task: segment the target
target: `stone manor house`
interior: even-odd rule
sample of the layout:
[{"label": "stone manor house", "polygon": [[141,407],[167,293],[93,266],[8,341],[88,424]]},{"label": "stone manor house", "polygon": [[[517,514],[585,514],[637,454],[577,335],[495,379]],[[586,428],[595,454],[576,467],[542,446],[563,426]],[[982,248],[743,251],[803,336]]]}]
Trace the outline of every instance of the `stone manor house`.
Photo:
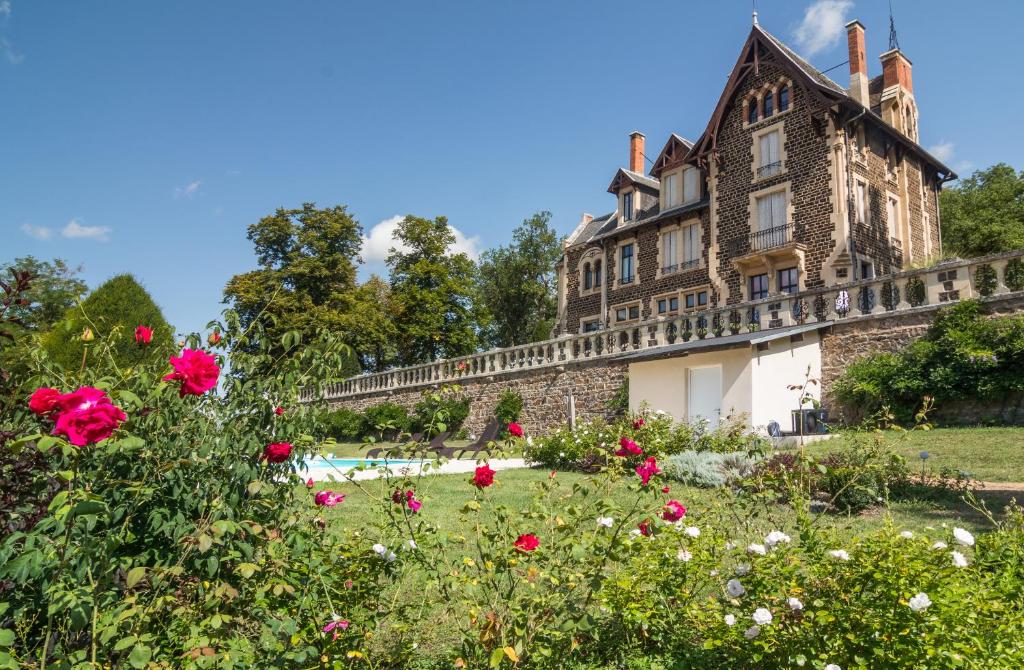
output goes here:
[{"label": "stone manor house", "polygon": [[472,400],[468,429],[479,430],[492,415],[502,389],[515,388],[524,397],[523,419],[529,430],[547,430],[574,418],[606,415],[609,400],[628,382],[629,407],[666,411],[679,421],[707,420],[711,425],[728,416],[740,416],[760,431],[775,423],[787,430],[800,393],[792,389],[809,377],[819,382],[806,389],[830,408],[829,385],[853,359],[875,350],[897,351],[925,332],[938,308],[963,298],[980,298],[996,310],[1019,310],[1024,303],[1024,251],[989,258],[932,262],[941,255],[939,192],[954,173],[921,147],[910,60],[897,48],[883,52],[873,68],[866,57],[865,28],[859,21],[848,23],[849,85],[837,84],[758,25],[756,19],[704,131],[693,141],[672,133],[651,161],[641,132],[630,134],[628,167],[616,170],[607,189],[614,197],[614,210],[601,216],[585,216],[567,240],[557,269],[558,319],[550,340],[352,378],[327,391],[328,400],[358,409],[386,400],[412,406],[426,389],[457,383]]},{"label": "stone manor house", "polygon": [[847,25],[850,82],[847,89],[824,75],[755,23],[703,133],[694,141],[672,133],[649,168],[645,170],[645,136],[637,131],[630,135],[629,166],[616,171],[607,189],[615,198],[615,210],[601,216],[586,215],[569,237],[558,272],[559,318],[555,334],[592,332],[610,327],[888,274],[940,254],[938,195],[943,183],[956,175],[920,146],[910,61],[898,48],[881,54],[881,75],[869,78],[864,27],[855,20]]}]

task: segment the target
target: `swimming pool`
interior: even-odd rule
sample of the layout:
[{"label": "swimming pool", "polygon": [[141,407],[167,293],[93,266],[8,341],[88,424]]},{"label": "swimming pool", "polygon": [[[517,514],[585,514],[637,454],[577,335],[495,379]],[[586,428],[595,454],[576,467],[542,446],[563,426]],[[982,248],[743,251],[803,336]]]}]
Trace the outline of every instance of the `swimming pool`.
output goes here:
[{"label": "swimming pool", "polygon": [[355,467],[362,463],[369,467],[377,467],[384,464],[391,465],[405,465],[419,463],[419,460],[397,459],[379,459],[343,458],[326,458],[320,457],[306,462],[307,467],[325,467],[332,466],[340,469],[351,468]]}]

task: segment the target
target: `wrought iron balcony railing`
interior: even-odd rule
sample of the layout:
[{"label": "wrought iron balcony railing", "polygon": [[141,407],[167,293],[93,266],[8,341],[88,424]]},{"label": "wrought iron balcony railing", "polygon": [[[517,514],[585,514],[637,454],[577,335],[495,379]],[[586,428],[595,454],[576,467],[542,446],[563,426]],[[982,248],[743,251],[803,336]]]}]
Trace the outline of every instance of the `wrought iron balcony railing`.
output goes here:
[{"label": "wrought iron balcony railing", "polygon": [[756,171],[756,177],[759,179],[776,175],[781,173],[782,169],[782,161],[777,161],[758,167]]},{"label": "wrought iron balcony railing", "polygon": [[751,251],[762,251],[788,244],[792,239],[793,225],[788,223],[782,225],[754,232],[749,235],[749,247]]}]

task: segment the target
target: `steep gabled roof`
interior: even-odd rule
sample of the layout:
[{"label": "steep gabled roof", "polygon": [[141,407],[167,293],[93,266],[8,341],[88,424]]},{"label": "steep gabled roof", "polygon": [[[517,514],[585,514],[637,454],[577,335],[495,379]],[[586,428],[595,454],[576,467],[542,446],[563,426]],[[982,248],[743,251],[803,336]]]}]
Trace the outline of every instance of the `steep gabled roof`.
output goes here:
[{"label": "steep gabled roof", "polygon": [[618,193],[627,182],[645,186],[656,190],[660,190],[660,182],[656,179],[621,167],[616,173],[612,181],[607,189],[609,193]]},{"label": "steep gabled roof", "polygon": [[673,132],[654,162],[650,172],[652,176],[660,179],[662,171],[668,166],[676,162],[681,162],[693,147],[693,142]]},{"label": "steep gabled roof", "polygon": [[736,92],[747,76],[758,71],[761,63],[773,63],[784,69],[793,76],[794,83],[828,109],[837,104],[843,116],[840,123],[861,115],[870,120],[895,143],[917,156],[942,175],[944,180],[957,177],[952,170],[928,152],[916,142],[888,124],[872,109],[867,108],[850,96],[844,88],[818,70],[770,33],[755,24],[747,38],[706,129],[696,142],[686,158],[686,162],[696,162],[716,153],[718,134],[722,121],[733,103]]}]

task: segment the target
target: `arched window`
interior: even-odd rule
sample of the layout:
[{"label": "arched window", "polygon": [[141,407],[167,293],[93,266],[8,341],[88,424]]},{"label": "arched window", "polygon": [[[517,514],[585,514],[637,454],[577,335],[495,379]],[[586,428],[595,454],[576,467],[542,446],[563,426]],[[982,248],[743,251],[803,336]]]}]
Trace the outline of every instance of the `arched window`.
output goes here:
[{"label": "arched window", "polygon": [[596,260],[594,264],[594,269],[593,273],[594,277],[594,287],[600,287],[602,284],[602,264],[600,260]]},{"label": "arched window", "polygon": [[584,290],[590,290],[593,286],[593,275],[592,268],[590,263],[586,263],[584,266],[584,273],[583,271],[584,279]]},{"label": "arched window", "polygon": [[790,91],[788,85],[783,85],[779,92],[778,103],[779,111],[781,112],[787,110],[789,107],[789,101]]},{"label": "arched window", "polygon": [[763,101],[763,116],[766,118],[772,116],[774,112],[774,96],[772,90],[765,93]]},{"label": "arched window", "polygon": [[752,124],[757,122],[758,118],[758,107],[756,98],[751,98],[748,102],[748,123]]}]

